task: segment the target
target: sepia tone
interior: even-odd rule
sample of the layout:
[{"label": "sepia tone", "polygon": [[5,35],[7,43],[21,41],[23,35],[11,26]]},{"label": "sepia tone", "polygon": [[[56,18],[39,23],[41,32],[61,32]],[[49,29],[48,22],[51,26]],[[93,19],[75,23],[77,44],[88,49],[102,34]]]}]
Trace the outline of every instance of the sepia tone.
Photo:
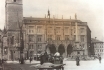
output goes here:
[{"label": "sepia tone", "polygon": [[[67,60],[72,61],[76,61],[77,64],[77,57],[81,60],[79,61],[92,60],[104,56],[104,54],[103,50],[104,50],[103,46],[103,42],[96,39],[91,38],[91,30],[88,25],[87,22],[77,19],[77,15],[75,12],[74,18],[73,20],[70,16],[70,19],[65,19],[62,15],[62,17],[63,18],[59,19],[53,15],[51,15],[51,12],[48,8],[47,11],[47,15],[45,15],[43,19],[43,17],[35,18],[37,17],[24,17],[23,14],[23,7],[22,0],[6,0],[5,5],[5,25],[4,30],[0,30],[0,41],[1,49],[3,49],[0,54],[1,58],[7,61],[19,61],[17,60],[21,59],[21,64],[25,64],[25,62],[24,60],[30,59],[31,61],[31,58],[36,60],[39,58],[36,56],[40,56],[44,53],[47,52],[48,55],[53,55],[58,52],[59,52],[60,56],[64,57],[62,58],[67,58]],[[64,64],[60,69],[64,70],[63,67],[67,64],[61,63],[58,64]],[[6,70],[6,66],[5,65],[4,70]],[[78,64],[79,67],[80,64]],[[21,67],[20,69],[22,69]],[[32,70],[31,68],[30,70]],[[50,17],[51,16],[53,17]],[[8,64],[7,65],[8,67]]]}]

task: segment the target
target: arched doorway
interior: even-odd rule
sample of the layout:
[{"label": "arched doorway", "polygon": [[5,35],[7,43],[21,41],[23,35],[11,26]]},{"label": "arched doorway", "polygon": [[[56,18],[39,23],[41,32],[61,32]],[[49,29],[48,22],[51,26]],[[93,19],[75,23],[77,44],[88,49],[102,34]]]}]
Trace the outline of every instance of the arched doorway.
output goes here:
[{"label": "arched doorway", "polygon": [[65,53],[65,49],[63,45],[61,43],[58,48],[58,53],[59,51],[60,55],[64,55],[62,54]]},{"label": "arched doorway", "polygon": [[46,46],[46,49],[47,53],[51,54],[55,54],[56,50],[56,48],[54,44],[50,44]]},{"label": "arched doorway", "polygon": [[71,44],[70,43],[67,47],[67,56],[70,56],[73,51],[73,48]]}]

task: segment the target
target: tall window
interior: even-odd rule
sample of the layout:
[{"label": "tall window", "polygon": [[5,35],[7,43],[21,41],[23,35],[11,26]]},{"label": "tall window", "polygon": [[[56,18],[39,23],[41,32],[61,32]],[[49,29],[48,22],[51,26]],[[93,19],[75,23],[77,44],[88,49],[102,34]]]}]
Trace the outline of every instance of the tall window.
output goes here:
[{"label": "tall window", "polygon": [[42,40],[42,35],[37,35],[37,42],[41,42]]},{"label": "tall window", "polygon": [[84,28],[81,28],[80,31],[80,33],[83,33],[84,32]]},{"label": "tall window", "polygon": [[34,33],[34,26],[29,26],[29,33]]},{"label": "tall window", "polygon": [[56,33],[60,33],[60,27],[56,27]]},{"label": "tall window", "polygon": [[11,39],[11,44],[14,44],[14,36],[12,36]]},{"label": "tall window", "polygon": [[52,35],[48,35],[48,41],[52,40]]},{"label": "tall window", "polygon": [[42,26],[37,26],[37,33],[41,33],[42,31]]},{"label": "tall window", "polygon": [[32,44],[30,44],[29,47],[29,49],[34,49],[34,45]]},{"label": "tall window", "polygon": [[56,40],[61,40],[61,36],[59,35],[57,35],[56,38]]},{"label": "tall window", "polygon": [[84,42],[84,35],[81,35],[81,42]]},{"label": "tall window", "polygon": [[69,27],[65,27],[65,28],[64,32],[67,33],[68,33],[69,29],[68,31]]},{"label": "tall window", "polygon": [[76,39],[76,35],[74,35],[74,42]]},{"label": "tall window", "polygon": [[48,33],[52,33],[52,27],[48,27]]},{"label": "tall window", "polygon": [[33,42],[34,40],[34,35],[29,35],[29,42]]},{"label": "tall window", "polygon": [[65,35],[65,40],[69,40],[69,35]]}]

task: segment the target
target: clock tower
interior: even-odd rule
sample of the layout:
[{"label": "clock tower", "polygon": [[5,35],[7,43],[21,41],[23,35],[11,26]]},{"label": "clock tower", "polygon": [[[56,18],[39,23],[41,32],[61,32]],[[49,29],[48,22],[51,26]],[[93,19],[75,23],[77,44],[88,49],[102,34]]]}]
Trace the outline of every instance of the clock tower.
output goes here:
[{"label": "clock tower", "polygon": [[23,16],[23,7],[22,0],[6,0],[5,3],[5,15],[6,23],[5,21],[6,29],[9,30],[14,30],[18,29],[19,25],[18,27],[18,23],[22,24]]},{"label": "clock tower", "polygon": [[19,24],[22,25],[23,23],[23,7],[22,0],[5,0],[5,25],[7,32],[8,44],[8,48],[7,46],[8,50],[8,60],[12,60],[10,59],[14,60],[15,58],[15,56],[19,58],[20,57],[19,53],[20,55],[20,51],[18,51],[18,47],[20,47],[20,31]]}]

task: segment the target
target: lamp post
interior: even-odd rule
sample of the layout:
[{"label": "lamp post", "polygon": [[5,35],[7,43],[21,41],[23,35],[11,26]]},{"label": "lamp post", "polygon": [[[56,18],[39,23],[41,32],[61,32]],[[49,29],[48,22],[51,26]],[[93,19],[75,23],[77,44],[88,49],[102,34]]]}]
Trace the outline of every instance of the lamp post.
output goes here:
[{"label": "lamp post", "polygon": [[3,49],[4,51],[3,46],[3,36],[2,38],[2,42],[1,40],[2,44],[2,61],[3,59]]},{"label": "lamp post", "polygon": [[22,26],[20,28],[20,54],[21,64],[24,64],[24,59],[23,54],[24,44],[23,37]]}]

